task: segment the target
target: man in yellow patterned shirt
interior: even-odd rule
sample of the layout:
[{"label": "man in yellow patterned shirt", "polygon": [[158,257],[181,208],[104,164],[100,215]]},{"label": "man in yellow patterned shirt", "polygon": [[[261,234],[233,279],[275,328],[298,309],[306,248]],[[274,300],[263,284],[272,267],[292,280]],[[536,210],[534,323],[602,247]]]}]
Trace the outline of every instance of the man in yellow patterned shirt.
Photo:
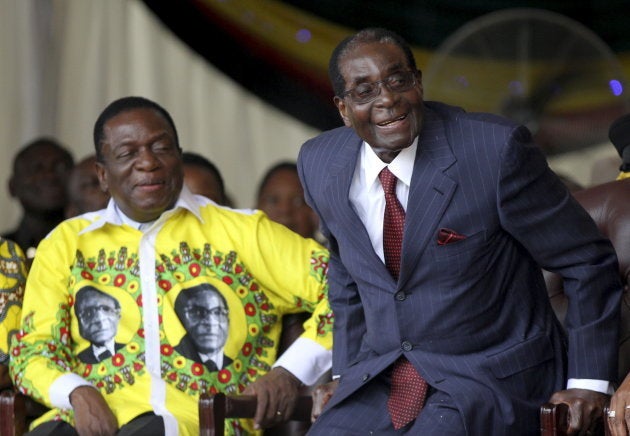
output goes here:
[{"label": "man in yellow patterned shirt", "polygon": [[[102,188],[108,190],[112,198],[106,209],[88,213],[63,222],[41,243],[27,282],[20,333],[11,348],[11,370],[17,387],[53,409],[34,424],[34,434],[102,434],[198,434],[197,400],[201,392],[251,393],[260,398],[255,423],[234,421],[228,427],[229,434],[248,434],[257,428],[275,424],[292,411],[300,384],[312,384],[331,366],[332,316],[327,299],[327,251],[313,240],[302,238],[257,211],[239,211],[223,207],[203,197],[193,195],[183,186],[183,170],[176,128],[168,112],[158,104],[140,97],[125,97],[110,104],[97,119],[94,130],[98,174]],[[223,347],[223,368],[212,369],[177,350],[177,345],[194,329],[181,320],[176,309],[178,296],[197,286],[214,288],[223,296],[227,308],[188,306],[195,320],[216,313],[224,317],[230,332]],[[91,321],[116,330],[114,341],[108,339],[110,356],[88,361],[78,356],[93,344],[80,323]],[[312,311],[303,334],[278,360],[276,354],[283,314]],[[92,293],[88,311],[78,304],[80,290],[91,287],[112,298],[103,299]]]}]

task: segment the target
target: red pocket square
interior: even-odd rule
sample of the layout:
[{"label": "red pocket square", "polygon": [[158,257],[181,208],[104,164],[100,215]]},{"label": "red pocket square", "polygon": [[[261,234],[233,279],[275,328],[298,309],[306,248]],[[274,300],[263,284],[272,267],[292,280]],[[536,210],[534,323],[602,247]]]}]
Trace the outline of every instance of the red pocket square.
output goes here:
[{"label": "red pocket square", "polygon": [[466,238],[466,236],[462,235],[451,229],[445,228],[439,229],[438,238],[438,242],[437,240],[438,245],[444,245],[460,241]]}]

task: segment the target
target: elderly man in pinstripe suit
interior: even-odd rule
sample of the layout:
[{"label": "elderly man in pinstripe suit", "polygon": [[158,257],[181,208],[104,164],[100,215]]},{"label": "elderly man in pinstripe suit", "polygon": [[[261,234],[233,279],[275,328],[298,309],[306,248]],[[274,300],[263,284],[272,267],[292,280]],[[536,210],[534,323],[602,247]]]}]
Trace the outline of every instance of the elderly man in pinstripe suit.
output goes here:
[{"label": "elderly man in pinstripe suit", "polygon": [[[345,126],[322,134],[302,145],[298,165],[308,204],[320,215],[323,233],[330,242],[329,296],[335,316],[333,371],[338,378],[335,392],[311,430],[312,435],[393,434],[432,435],[521,435],[539,433],[538,409],[546,400],[568,403],[576,420],[571,427],[588,429],[596,412],[601,410],[616,372],[620,289],[615,251],[554,174],[526,128],[491,114],[476,114],[442,104],[423,101],[422,77],[407,43],[395,33],[382,29],[366,29],[343,41],[332,54],[329,71],[336,96],[334,100]],[[570,302],[566,337],[549,304],[539,265],[563,275]],[[389,207],[381,172],[394,174],[394,200],[404,221],[394,270],[390,266]],[[403,365],[412,370],[418,387],[403,395],[412,417],[394,419],[400,388],[398,368]]]}]

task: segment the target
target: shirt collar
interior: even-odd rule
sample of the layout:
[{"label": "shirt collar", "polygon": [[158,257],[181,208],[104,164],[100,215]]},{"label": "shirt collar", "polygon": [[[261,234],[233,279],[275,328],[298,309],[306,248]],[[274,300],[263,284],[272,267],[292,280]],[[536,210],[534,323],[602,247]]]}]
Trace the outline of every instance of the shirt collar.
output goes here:
[{"label": "shirt collar", "polygon": [[371,186],[375,182],[383,168],[388,167],[391,172],[402,182],[408,187],[410,186],[414,163],[417,150],[418,138],[416,137],[411,145],[401,150],[391,163],[387,164],[380,159],[367,142],[363,142],[361,159],[363,160],[362,165],[367,186]]},{"label": "shirt collar", "polygon": [[110,340],[105,344],[101,346],[94,344],[92,344],[94,355],[97,357],[102,353],[106,351],[110,352],[112,356],[115,354],[115,341],[113,337],[111,340]]},{"label": "shirt collar", "polygon": [[[140,228],[141,223],[133,220],[124,214],[118,207],[113,198],[110,198],[108,205],[103,214],[79,233],[82,234],[98,229],[108,223],[114,225],[121,225],[126,224],[136,229]],[[206,204],[213,202],[203,197],[192,194],[184,184],[177,201],[173,208],[164,212],[156,221],[160,221],[162,218],[170,216],[173,212],[179,209],[184,209],[190,212],[203,224],[203,220],[199,209]]]},{"label": "shirt collar", "polygon": [[223,348],[221,348],[212,353],[207,353],[197,352],[200,357],[202,362],[206,363],[209,359],[210,360],[214,362],[218,369],[222,369],[223,365]]}]

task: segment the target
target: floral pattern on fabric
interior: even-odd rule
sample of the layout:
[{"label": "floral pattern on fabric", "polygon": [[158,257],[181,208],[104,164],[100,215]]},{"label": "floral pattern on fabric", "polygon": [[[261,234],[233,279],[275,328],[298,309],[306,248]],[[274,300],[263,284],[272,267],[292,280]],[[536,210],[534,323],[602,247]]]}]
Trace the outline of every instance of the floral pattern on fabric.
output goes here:
[{"label": "floral pattern on fabric", "polygon": [[[163,379],[183,392],[196,397],[201,393],[241,393],[250,382],[269,371],[275,358],[276,343],[269,336],[270,329],[279,329],[278,315],[264,288],[250,273],[234,251],[225,253],[213,250],[210,244],[192,248],[185,242],[180,242],[177,250],[173,249],[169,254],[161,254],[155,268],[155,279],[159,289],[161,373]],[[56,323],[50,327],[52,340],[29,343],[29,347],[48,359],[48,367],[79,374],[107,395],[135,384],[136,378],[146,373],[144,358],[144,332],[139,321],[139,327],[125,345],[110,358],[94,364],[81,362],[76,357],[81,348],[73,338],[74,295],[86,282],[108,294],[116,295],[118,300],[136,303],[134,308],[122,303],[122,309],[126,316],[134,309],[140,312],[134,316],[140,318],[143,305],[137,253],[129,254],[127,247],[121,247],[117,252],[100,249],[94,257],[78,251],[68,281],[69,296],[67,301],[59,305],[56,315]],[[175,351],[171,325],[165,325],[164,319],[175,320],[172,311],[174,296],[184,288],[209,278],[221,290],[232,303],[231,311],[238,312],[232,321],[245,335],[229,366],[214,372],[208,371],[203,364],[190,360]],[[13,349],[15,381],[20,383],[23,392],[36,398],[43,397],[28,380],[19,380],[31,357],[21,352],[28,345],[22,341],[32,330],[32,313],[25,317],[23,328]],[[324,280],[328,265],[327,251],[312,251],[310,275],[320,282]],[[333,317],[330,311],[319,316],[317,336],[331,335]],[[294,306],[312,311],[326,295],[323,291],[314,302],[294,296]],[[232,420],[229,425],[233,434],[250,434],[239,420]],[[72,412],[56,410],[54,418],[72,422]]]},{"label": "floral pattern on fabric", "polygon": [[0,239],[0,364],[7,364],[9,357],[9,346],[11,337],[17,333],[20,324],[21,306],[26,278],[26,267],[24,255],[19,247],[12,242],[4,239]]}]

